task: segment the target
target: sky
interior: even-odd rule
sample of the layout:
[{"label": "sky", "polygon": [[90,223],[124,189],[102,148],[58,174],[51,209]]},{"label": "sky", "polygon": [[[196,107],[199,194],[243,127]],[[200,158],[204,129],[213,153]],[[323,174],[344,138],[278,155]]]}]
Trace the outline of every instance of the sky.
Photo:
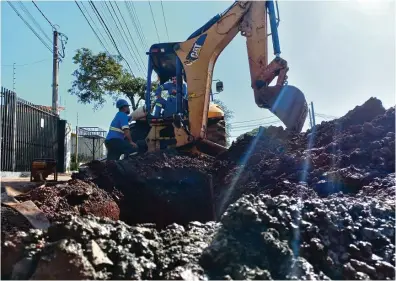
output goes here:
[{"label": "sky", "polygon": [[[297,87],[305,94],[307,102],[313,102],[316,113],[332,116],[341,116],[373,96],[379,98],[387,108],[395,105],[395,1],[364,1],[279,1],[280,21],[279,34],[282,57],[289,63],[288,82]],[[1,0],[1,86],[13,90],[13,68],[11,64],[16,63],[15,76],[15,89],[19,97],[37,104],[51,105],[52,91],[52,54],[16,14],[7,2]],[[94,111],[92,105],[79,104],[76,97],[67,92],[73,81],[72,73],[78,67],[71,62],[76,50],[83,47],[91,49],[95,53],[104,50],[81,13],[74,1],[36,1],[38,6],[52,23],[58,25],[58,30],[67,35],[68,40],[65,51],[66,56],[60,65],[59,76],[59,89],[60,105],[66,108],[60,115],[74,126],[97,126],[107,130],[116,110],[110,99],[101,110]],[[279,120],[267,110],[258,108],[254,101],[249,71],[245,38],[238,34],[233,41],[224,49],[216,64],[213,78],[222,80],[224,84],[224,91],[216,97],[222,100],[234,113],[232,139],[260,125],[264,125]],[[151,1],[155,21],[161,42],[172,41],[184,41],[189,35],[215,15],[223,11],[233,3],[228,1],[163,1],[165,20],[162,16],[161,1]],[[158,38],[148,1],[139,1],[134,3],[148,46],[158,42]],[[30,13],[48,37],[52,39],[52,28],[35,7],[31,1],[23,1],[24,6]],[[132,33],[141,60],[147,65],[146,50],[141,47],[124,4],[121,0],[118,4],[123,13]],[[11,2],[35,30],[39,30],[17,2]],[[129,59],[135,75],[143,75],[134,63]],[[93,18],[95,16],[85,0],[83,4]],[[100,12],[104,11],[103,3],[95,2]],[[273,57],[272,46],[269,45],[269,61]],[[323,121],[323,117],[317,116],[316,123]],[[120,52],[128,55],[127,49],[123,48]],[[304,128],[308,128],[308,120]],[[249,122],[245,120],[258,120]]]}]

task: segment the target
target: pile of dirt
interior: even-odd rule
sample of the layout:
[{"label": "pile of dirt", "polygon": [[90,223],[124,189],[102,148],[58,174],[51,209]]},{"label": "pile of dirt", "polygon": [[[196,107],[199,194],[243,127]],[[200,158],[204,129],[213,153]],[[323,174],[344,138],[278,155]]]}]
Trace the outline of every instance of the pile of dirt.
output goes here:
[{"label": "pile of dirt", "polygon": [[103,163],[97,161],[90,163],[88,171],[73,175],[73,177],[92,181],[102,189],[113,194],[119,194],[117,201],[120,207],[121,213],[120,219],[130,224],[153,222],[160,228],[174,222],[186,224],[193,220],[202,221],[214,220],[214,207],[211,203],[212,199],[212,188],[213,183],[211,175],[214,171],[213,164],[214,159],[206,156],[193,157],[179,154],[172,151],[168,152],[159,152],[120,161],[111,161]]},{"label": "pile of dirt", "polygon": [[395,191],[394,186],[383,193],[383,188],[392,186],[388,175],[395,172],[395,107],[385,110],[379,100],[372,98],[362,105],[349,112],[342,118],[327,122],[323,122],[312,130],[299,134],[290,134],[281,127],[262,128],[256,136],[246,135],[230,147],[229,151],[219,156],[216,165],[224,167],[216,175],[215,195],[219,213],[223,212],[227,206],[245,194],[267,194],[274,196],[282,194],[302,198],[325,197],[338,192],[361,195],[378,193],[384,195],[383,200],[395,200]]},{"label": "pile of dirt", "polygon": [[219,223],[210,222],[206,223],[192,222],[185,227],[173,224],[160,231],[152,224],[129,226],[122,222],[88,216],[84,217],[65,215],[46,231],[32,231],[28,234],[22,233],[9,238],[2,246],[2,255],[13,257],[14,264],[9,264],[9,258],[2,260],[2,277],[13,276],[19,279],[152,279],[182,279],[186,280],[225,279],[395,279],[395,227],[394,206],[370,197],[355,198],[341,195],[322,199],[301,200],[283,195],[273,198],[267,195],[245,195],[227,209]]},{"label": "pile of dirt", "polygon": [[5,234],[9,233],[13,233],[19,231],[28,231],[31,227],[31,225],[29,221],[17,211],[10,207],[1,205],[1,238],[3,241]]},{"label": "pile of dirt", "polygon": [[[61,215],[61,213],[68,212],[80,215],[84,215],[91,214],[100,217],[106,217],[118,221],[120,212],[118,205],[106,191],[98,188],[95,184],[73,179],[67,182],[54,185],[50,184],[40,186],[33,189],[27,193],[16,196],[15,199],[21,202],[31,200],[43,211],[50,222],[56,221]],[[5,233],[11,233],[20,230],[28,230],[31,226],[27,219],[18,212],[7,206],[2,206],[1,214],[2,218],[1,224],[2,228],[2,238]]]},{"label": "pile of dirt", "polygon": [[[256,136],[245,135],[232,145],[229,150],[216,158],[187,156],[172,152],[159,152],[121,161],[91,162],[88,169],[73,176],[75,183],[91,182],[99,186],[103,195],[96,197],[118,203],[120,210],[120,219],[128,223],[89,215],[82,203],[72,208],[63,204],[41,203],[44,199],[34,201],[41,196],[28,197],[51,215],[63,210],[69,213],[59,215],[47,231],[32,230],[9,235],[2,242],[2,277],[12,277],[16,279],[201,279],[395,279],[395,266],[395,107],[385,110],[379,100],[373,98],[336,120],[322,123],[305,133],[293,134],[279,127],[261,128]],[[63,202],[70,202],[54,191],[46,190],[45,198],[52,192]],[[214,209],[219,218],[218,222],[212,222]],[[214,197],[214,208],[208,199]]]},{"label": "pile of dirt", "polygon": [[[378,99],[371,98],[362,105],[355,108],[339,119],[319,124],[312,130],[299,134],[294,134],[280,127],[261,128],[256,136],[246,134],[231,146],[229,150],[216,158],[183,156],[175,152],[159,152],[121,161],[113,161],[106,164],[98,162],[90,163],[89,174],[80,173],[74,177],[95,182],[101,188],[112,193],[116,191],[120,194],[121,219],[131,224],[138,223],[153,222],[162,227],[173,222],[185,224],[192,220],[207,221],[220,216],[226,210],[227,206],[245,194],[260,194],[296,196],[303,199],[325,197],[338,192],[359,195],[377,193],[384,195],[384,200],[391,200],[395,198],[395,191],[387,176],[395,171],[395,107],[386,110]],[[214,199],[215,216],[212,207],[208,204],[212,195]],[[389,186],[385,193],[384,186]]]}]

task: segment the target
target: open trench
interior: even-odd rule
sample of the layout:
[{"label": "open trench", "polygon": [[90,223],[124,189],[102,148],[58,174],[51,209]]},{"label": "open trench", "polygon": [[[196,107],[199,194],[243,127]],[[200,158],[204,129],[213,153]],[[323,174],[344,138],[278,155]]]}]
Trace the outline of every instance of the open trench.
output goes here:
[{"label": "open trench", "polygon": [[32,200],[48,217],[52,224],[48,230],[32,230],[26,221],[8,207],[2,206],[2,278],[27,279],[263,279],[395,279],[395,108],[385,109],[379,100],[372,98],[339,119],[319,124],[312,130],[299,134],[291,134],[280,127],[261,128],[256,135],[243,135],[224,153],[216,158],[181,155],[173,151],[153,153],[127,160],[104,163],[92,162],[87,170],[74,175],[72,180],[52,186],[42,186],[16,198],[21,201]]}]

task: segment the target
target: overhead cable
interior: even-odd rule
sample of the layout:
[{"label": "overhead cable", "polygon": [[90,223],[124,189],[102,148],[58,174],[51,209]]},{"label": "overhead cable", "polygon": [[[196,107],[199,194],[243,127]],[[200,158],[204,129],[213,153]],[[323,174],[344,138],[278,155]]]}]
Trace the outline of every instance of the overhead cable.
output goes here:
[{"label": "overhead cable", "polygon": [[[91,24],[87,17],[86,16],[84,12],[76,0],[75,1],[75,2],[79,9],[82,14],[90,27],[94,33],[94,34],[102,46],[106,51],[109,55],[110,54],[108,50],[104,44],[101,39],[98,35],[98,34]],[[81,5],[83,6],[82,2]],[[88,12],[87,14],[89,15]],[[91,19],[92,21],[92,18]]]},{"label": "overhead cable", "polygon": [[[126,26],[129,34],[130,36],[127,35],[123,26],[113,6],[112,2],[109,2],[112,9],[120,26],[124,36],[122,36],[122,38],[127,46],[127,47],[130,52],[131,56],[135,63],[143,75],[144,75],[145,71],[144,72],[145,66],[142,60],[140,55],[139,57],[139,53],[137,49],[137,54],[134,49],[131,45],[133,45],[136,50],[136,46],[130,33],[129,30],[128,26]],[[118,8],[118,5],[116,5],[122,19],[125,21],[122,15],[122,14]],[[132,44],[129,43],[131,43],[130,38],[131,37],[132,39]],[[126,41],[127,39],[128,43]],[[117,3],[116,1],[115,4]]]},{"label": "overhead cable", "polygon": [[41,14],[51,26],[54,30],[55,28],[55,27],[44,14],[34,1],[32,0],[32,2]]},{"label": "overhead cable", "polygon": [[143,71],[144,69],[147,73],[147,68],[143,60],[135,43],[132,35],[129,29],[128,25],[125,20],[125,19],[122,14],[121,11],[118,6],[117,2],[115,2],[116,7],[118,11],[121,16],[122,20],[124,23],[128,32],[129,36],[129,37],[126,38],[130,38],[138,56],[143,67]]},{"label": "overhead cable", "polygon": [[36,36],[50,52],[53,53],[52,49],[51,48],[44,40],[32,27],[20,14],[10,1],[7,1],[8,3],[14,11],[23,21],[28,27]]},{"label": "overhead cable", "polygon": [[150,0],[148,1],[150,8],[151,14],[155,28],[158,40],[159,44],[160,43],[160,39],[158,31],[156,24],[155,18],[153,12]]},{"label": "overhead cable", "polygon": [[146,40],[142,31],[138,17],[135,16],[133,4],[131,5],[130,1],[126,1],[124,2],[127,8],[127,10],[133,26],[138,37],[140,44],[145,51],[148,50],[148,46]]},{"label": "overhead cable", "polygon": [[[127,52],[129,52],[129,55],[132,59],[135,66],[137,66],[138,70],[141,71],[140,67],[137,63],[134,56],[133,51],[131,51],[129,44],[126,42],[125,35],[122,34],[120,29],[115,19],[115,17],[120,24],[120,22],[118,16],[115,14],[114,16],[113,14],[108,6],[106,1],[103,1],[103,2],[109,13],[111,18],[113,21],[116,27],[115,29],[118,33],[118,37],[120,40],[122,46],[122,40],[124,44],[125,44]],[[111,2],[109,0],[109,2],[114,12],[114,9]]]},{"label": "overhead cable", "polygon": [[170,41],[169,36],[168,29],[167,27],[165,15],[163,5],[163,1],[161,0],[160,3],[161,1],[161,5],[162,13],[165,25],[167,35],[168,41]]},{"label": "overhead cable", "polygon": [[275,116],[271,116],[267,117],[255,119],[248,120],[242,121],[233,122],[232,124],[236,124],[245,123],[256,121],[264,120],[268,119],[275,118]]},{"label": "overhead cable", "polygon": [[17,64],[13,65],[15,64],[7,65],[0,65],[3,67],[17,66],[18,67],[24,66],[37,64],[42,62],[51,60],[53,59],[44,59],[30,63],[21,64],[19,65]]},{"label": "overhead cable", "polygon": [[120,57],[124,60],[128,67],[132,75],[134,76],[134,74],[131,67],[128,62],[122,55],[118,48],[117,44],[116,44],[114,39],[109,29],[103,19],[96,7],[93,1],[89,1],[89,2],[91,6],[94,10],[96,14],[99,18],[101,22],[107,31],[110,38]]}]

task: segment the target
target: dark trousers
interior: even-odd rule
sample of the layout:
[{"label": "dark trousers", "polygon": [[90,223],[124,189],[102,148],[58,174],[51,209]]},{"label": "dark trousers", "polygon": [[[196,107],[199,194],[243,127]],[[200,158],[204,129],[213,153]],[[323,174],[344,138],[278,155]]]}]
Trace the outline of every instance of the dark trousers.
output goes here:
[{"label": "dark trousers", "polygon": [[126,156],[134,152],[137,152],[137,149],[132,146],[127,140],[125,140],[114,138],[115,139],[105,140],[105,144],[107,151],[107,160],[119,160],[120,157],[123,153]]}]

